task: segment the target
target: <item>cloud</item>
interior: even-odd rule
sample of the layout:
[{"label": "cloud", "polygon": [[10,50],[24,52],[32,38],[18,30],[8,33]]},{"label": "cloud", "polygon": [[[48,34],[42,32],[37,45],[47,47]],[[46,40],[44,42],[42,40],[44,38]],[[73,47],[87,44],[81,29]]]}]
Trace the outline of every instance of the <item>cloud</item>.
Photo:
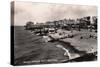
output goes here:
[{"label": "cloud", "polygon": [[22,2],[19,1],[15,2],[15,8],[14,6],[15,10],[15,25],[26,25],[24,24],[28,21],[39,22],[44,22],[49,21],[58,20],[66,18],[76,18],[86,16],[93,16],[97,15],[97,7],[95,6],[89,6],[75,5],[58,4],[43,3],[26,2]]}]

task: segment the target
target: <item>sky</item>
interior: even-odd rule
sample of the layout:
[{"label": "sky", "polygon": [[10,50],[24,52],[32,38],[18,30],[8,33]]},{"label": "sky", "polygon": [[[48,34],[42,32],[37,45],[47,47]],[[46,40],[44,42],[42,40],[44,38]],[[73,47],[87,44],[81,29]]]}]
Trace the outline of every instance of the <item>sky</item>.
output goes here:
[{"label": "sky", "polygon": [[27,23],[25,22],[31,21],[35,23],[45,23],[47,21],[51,21],[65,19],[65,18],[68,19],[70,18],[73,19],[79,18],[87,16],[97,16],[97,7],[95,6],[77,5],[66,4],[62,4],[46,3],[30,2],[26,1],[28,2],[24,1],[26,2],[20,1],[15,1],[14,6],[14,10],[10,10],[13,12],[11,12],[11,16],[14,15],[14,25],[24,25]]}]

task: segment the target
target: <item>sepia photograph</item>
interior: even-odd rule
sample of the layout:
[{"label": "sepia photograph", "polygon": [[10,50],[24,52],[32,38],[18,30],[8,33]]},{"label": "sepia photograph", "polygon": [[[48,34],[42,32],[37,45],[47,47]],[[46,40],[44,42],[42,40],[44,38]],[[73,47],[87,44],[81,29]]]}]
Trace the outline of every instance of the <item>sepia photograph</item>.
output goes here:
[{"label": "sepia photograph", "polygon": [[97,35],[98,31],[98,11],[98,7],[94,5],[93,6],[87,5],[68,4],[58,3],[49,3],[25,1],[12,1],[11,4],[11,64],[14,65],[29,65],[34,64],[32,65],[39,64],[43,64],[62,63],[67,63],[82,62],[86,62],[97,61],[98,47],[97,43],[98,37]]}]

